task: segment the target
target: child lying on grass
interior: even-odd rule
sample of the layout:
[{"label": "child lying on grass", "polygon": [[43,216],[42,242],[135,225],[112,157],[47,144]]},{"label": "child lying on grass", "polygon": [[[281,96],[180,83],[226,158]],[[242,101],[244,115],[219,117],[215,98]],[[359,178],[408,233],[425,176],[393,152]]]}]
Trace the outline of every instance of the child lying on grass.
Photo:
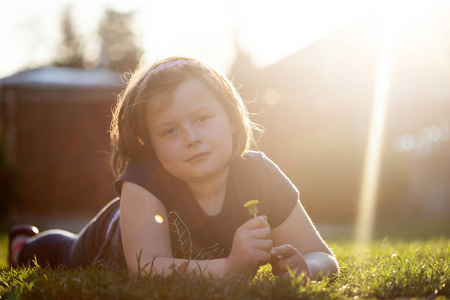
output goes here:
[{"label": "child lying on grass", "polygon": [[[66,265],[70,267],[101,263],[110,267],[127,268],[133,273],[144,267],[146,272],[152,267],[152,274],[168,275],[173,271],[191,271],[201,269],[203,275],[216,277],[237,276],[250,272],[254,274],[261,265],[272,263],[273,274],[286,276],[291,271],[314,278],[321,274],[335,275],[339,272],[336,259],[319,235],[300,203],[297,189],[275,164],[261,152],[250,151],[253,141],[253,131],[258,127],[250,121],[246,107],[232,84],[223,76],[202,62],[186,57],[171,57],[136,72],[121,95],[112,120],[111,131],[113,149],[112,166],[117,178],[115,187],[120,199],[112,200],[78,235],[56,229],[39,233],[35,227],[19,226],[12,230],[10,236],[10,264],[16,266],[29,263],[35,257],[40,265]],[[260,216],[250,215],[244,205],[251,199],[257,199]]]}]

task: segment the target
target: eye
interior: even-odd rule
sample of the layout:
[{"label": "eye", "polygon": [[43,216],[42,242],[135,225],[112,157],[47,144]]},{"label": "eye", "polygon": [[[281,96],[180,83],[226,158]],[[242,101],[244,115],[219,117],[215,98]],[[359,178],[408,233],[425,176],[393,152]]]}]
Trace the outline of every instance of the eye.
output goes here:
[{"label": "eye", "polygon": [[207,115],[201,115],[203,116],[199,116],[197,119],[197,123],[202,123],[208,121],[211,117]]},{"label": "eye", "polygon": [[174,134],[178,131],[177,128],[170,128],[168,129],[164,131],[163,131],[162,135],[165,136],[173,135]]}]

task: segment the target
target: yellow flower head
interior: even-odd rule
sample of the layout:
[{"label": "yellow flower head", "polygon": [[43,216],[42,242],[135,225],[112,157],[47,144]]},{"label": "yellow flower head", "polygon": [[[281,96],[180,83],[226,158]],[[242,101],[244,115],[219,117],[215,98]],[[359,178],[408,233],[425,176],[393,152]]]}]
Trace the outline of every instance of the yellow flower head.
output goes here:
[{"label": "yellow flower head", "polygon": [[244,207],[248,209],[249,214],[254,215],[252,216],[257,217],[258,211],[258,207],[256,206],[260,203],[259,202],[258,200],[249,200],[251,201],[247,201],[244,205]]}]

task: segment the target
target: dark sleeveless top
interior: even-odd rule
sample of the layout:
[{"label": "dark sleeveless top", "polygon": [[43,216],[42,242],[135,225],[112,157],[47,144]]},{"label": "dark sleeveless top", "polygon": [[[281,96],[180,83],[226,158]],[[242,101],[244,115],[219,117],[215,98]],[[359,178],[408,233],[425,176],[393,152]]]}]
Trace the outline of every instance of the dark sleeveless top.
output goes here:
[{"label": "dark sleeveless top", "polygon": [[231,161],[224,202],[220,214],[213,216],[207,215],[199,205],[185,183],[169,174],[157,160],[137,161],[131,161],[123,174],[115,183],[116,193],[120,196],[123,181],[128,181],[143,187],[159,199],[166,209],[169,219],[170,236],[172,245],[172,251],[175,258],[180,258],[200,260],[227,257],[230,252],[235,231],[245,222],[253,217],[244,206],[248,200],[259,200],[259,215],[267,215],[272,228],[279,226],[289,216],[298,200],[299,194],[297,189],[275,164],[261,152],[247,151],[243,157],[236,158]]}]

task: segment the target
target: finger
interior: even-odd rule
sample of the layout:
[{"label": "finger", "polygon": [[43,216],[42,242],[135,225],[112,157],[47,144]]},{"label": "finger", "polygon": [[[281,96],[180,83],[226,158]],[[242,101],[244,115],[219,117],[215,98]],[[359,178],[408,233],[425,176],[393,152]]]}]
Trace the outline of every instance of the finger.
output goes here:
[{"label": "finger", "polygon": [[268,226],[270,229],[271,227],[268,221],[268,217],[266,215],[262,215],[261,217],[261,219],[262,217],[265,222],[267,227]]},{"label": "finger", "polygon": [[287,262],[285,259],[281,259],[277,262],[273,264],[272,265],[272,272],[273,274],[278,276],[287,271],[286,264],[287,266]]},{"label": "finger", "polygon": [[275,275],[279,275],[289,271],[290,270],[297,275],[299,276],[300,272],[304,272],[309,278],[311,275],[308,266],[304,260],[301,256],[295,256],[293,257],[279,260],[276,264],[272,265],[273,270],[272,271]]},{"label": "finger", "polygon": [[258,228],[250,230],[250,233],[253,238],[260,239],[271,239],[271,232],[270,228],[264,227],[266,228]]},{"label": "finger", "polygon": [[280,246],[274,247],[271,251],[271,255],[274,256],[280,256],[280,255],[284,258],[288,258],[296,254],[298,251],[296,248],[288,244],[285,244]]},{"label": "finger", "polygon": [[288,274],[290,269],[293,273],[295,270],[300,269],[298,265],[291,259],[281,259],[279,262],[272,266],[272,271],[275,275],[279,275],[287,272]]},{"label": "finger", "polygon": [[271,239],[256,239],[254,242],[254,247],[257,249],[265,251],[269,256],[269,261],[271,258],[270,249],[271,251],[273,244],[273,243]]},{"label": "finger", "polygon": [[264,217],[265,216],[258,216],[260,217],[253,218],[249,220],[243,225],[246,229],[265,228],[270,228],[270,226],[269,224]]},{"label": "finger", "polygon": [[264,250],[256,250],[254,253],[253,258],[252,260],[259,266],[269,263],[271,257],[269,252]]},{"label": "finger", "polygon": [[276,265],[282,258],[283,260],[283,257],[281,255],[277,256],[275,256],[271,255],[271,258],[270,263],[272,266],[272,267]]}]

